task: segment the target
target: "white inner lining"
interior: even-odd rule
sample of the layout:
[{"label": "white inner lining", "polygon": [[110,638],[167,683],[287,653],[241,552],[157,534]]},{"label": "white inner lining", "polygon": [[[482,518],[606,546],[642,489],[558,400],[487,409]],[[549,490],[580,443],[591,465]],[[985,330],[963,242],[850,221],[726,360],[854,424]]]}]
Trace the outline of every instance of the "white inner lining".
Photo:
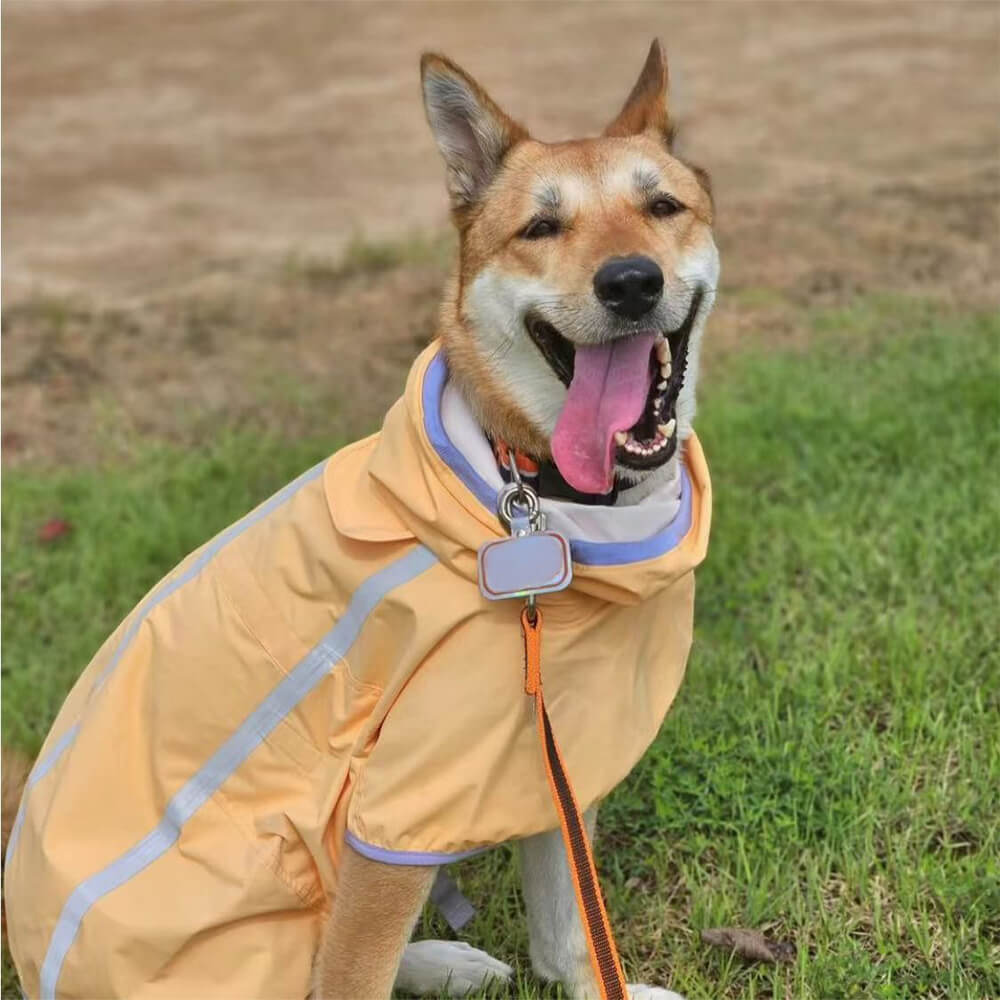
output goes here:
[{"label": "white inner lining", "polygon": [[[541,506],[547,517],[547,526],[569,538],[597,542],[638,542],[659,533],[672,523],[680,507],[681,482],[680,463],[675,457],[669,463],[666,475],[653,491],[638,503],[623,506],[591,505],[576,504],[569,501],[541,498]],[[449,382],[444,387],[441,404],[441,418],[446,432],[454,445],[464,456],[478,475],[497,491],[504,485],[491,446],[458,389]]]}]

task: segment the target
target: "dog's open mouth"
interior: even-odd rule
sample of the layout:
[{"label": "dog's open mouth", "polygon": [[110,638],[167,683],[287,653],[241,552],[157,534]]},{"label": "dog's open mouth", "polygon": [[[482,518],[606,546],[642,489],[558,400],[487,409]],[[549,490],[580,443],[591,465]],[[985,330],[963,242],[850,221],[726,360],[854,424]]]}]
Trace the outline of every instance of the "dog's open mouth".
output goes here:
[{"label": "dog's open mouth", "polygon": [[[597,374],[579,371],[577,348],[550,323],[532,314],[525,319],[527,332],[555,374],[571,392],[553,438],[553,455],[564,477],[576,488],[588,492],[602,492],[610,488],[612,462],[636,470],[649,470],[661,466],[675,454],[677,445],[676,406],[687,368],[690,335],[703,295],[697,290],[682,325],[670,332],[643,331],[630,338],[596,348],[580,348],[581,352],[603,353],[600,359],[585,358],[585,364],[597,370]],[[615,393],[622,397],[622,404],[615,407]],[[578,381],[589,383],[586,388],[577,388]],[[644,405],[636,395],[645,391]],[[628,426],[620,426],[626,413]],[[608,398],[610,410],[603,412]]]}]

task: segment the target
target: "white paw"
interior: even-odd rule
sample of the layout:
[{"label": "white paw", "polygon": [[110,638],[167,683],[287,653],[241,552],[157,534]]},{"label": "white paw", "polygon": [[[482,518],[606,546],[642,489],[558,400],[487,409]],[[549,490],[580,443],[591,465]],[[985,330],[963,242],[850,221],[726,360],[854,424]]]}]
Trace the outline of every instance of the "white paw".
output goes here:
[{"label": "white paw", "polygon": [[[463,942],[427,940],[411,943],[406,947],[396,979],[395,988],[402,993],[421,995],[432,993],[454,996],[464,996],[470,992],[481,989],[493,979],[509,980],[514,970],[508,965],[495,959],[488,954]],[[649,994],[649,1000],[654,1000],[654,994]],[[664,1000],[673,996],[665,993]]]},{"label": "white paw", "polygon": [[666,989],[645,984],[628,984],[627,988],[630,1000],[686,1000],[681,995]]}]

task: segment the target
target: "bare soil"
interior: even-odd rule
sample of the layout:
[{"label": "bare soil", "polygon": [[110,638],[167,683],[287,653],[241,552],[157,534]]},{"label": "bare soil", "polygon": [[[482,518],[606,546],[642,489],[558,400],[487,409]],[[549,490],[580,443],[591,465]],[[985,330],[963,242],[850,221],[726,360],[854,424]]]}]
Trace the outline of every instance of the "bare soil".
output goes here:
[{"label": "bare soil", "polygon": [[993,3],[574,3],[86,2],[8,3],[3,5],[4,461],[81,460],[128,445],[136,433],[196,442],[220,426],[247,423],[287,432],[355,433],[372,425],[399,388],[414,350],[430,336],[448,248],[442,171],[420,105],[416,63],[423,48],[443,50],[476,74],[504,106],[545,139],[598,131],[625,97],[654,34],[668,45],[685,155],[711,170],[716,190],[725,283],[710,333],[717,351],[743,344],[801,339],[809,305],[846,303],[864,294],[903,293],[982,308],[1000,301],[1000,5]]}]

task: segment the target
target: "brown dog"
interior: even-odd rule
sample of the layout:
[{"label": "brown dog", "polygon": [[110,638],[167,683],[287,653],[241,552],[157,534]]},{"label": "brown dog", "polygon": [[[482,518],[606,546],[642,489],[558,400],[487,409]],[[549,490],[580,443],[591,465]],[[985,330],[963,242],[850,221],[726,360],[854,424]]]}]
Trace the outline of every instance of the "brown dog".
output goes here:
[{"label": "brown dog", "polygon": [[[685,379],[671,413],[643,414],[632,431],[616,433],[615,472],[631,485],[619,493],[617,504],[640,503],[670,471],[680,442],[692,432],[699,344],[718,278],[718,258],[712,235],[713,205],[706,174],[671,155],[673,133],[667,110],[667,72],[659,42],[654,42],[640,77],[622,109],[601,137],[551,144],[537,141],[502,111],[470,76],[442,56],[426,55],[421,62],[427,115],[447,168],[447,184],[460,241],[459,259],[441,310],[440,329],[451,372],[486,432],[529,454],[549,458],[566,394],[558,369],[567,341],[577,344],[616,333],[629,322],[628,289],[616,312],[614,274],[609,295],[595,278],[610,260],[643,260],[652,264],[640,279],[659,286],[632,308],[663,330],[676,328],[695,309]],[[342,867],[341,886],[317,961],[315,994],[322,997],[387,997],[395,984],[403,991],[459,993],[511,970],[484,954],[452,942],[407,943],[434,879],[425,867],[386,866],[350,851]],[[571,997],[598,996],[562,843],[558,831],[521,842],[521,863],[534,969],[545,979],[561,981]],[[656,987],[634,985],[630,996],[666,999],[677,995]],[[587,817],[592,830],[596,808]]]}]

